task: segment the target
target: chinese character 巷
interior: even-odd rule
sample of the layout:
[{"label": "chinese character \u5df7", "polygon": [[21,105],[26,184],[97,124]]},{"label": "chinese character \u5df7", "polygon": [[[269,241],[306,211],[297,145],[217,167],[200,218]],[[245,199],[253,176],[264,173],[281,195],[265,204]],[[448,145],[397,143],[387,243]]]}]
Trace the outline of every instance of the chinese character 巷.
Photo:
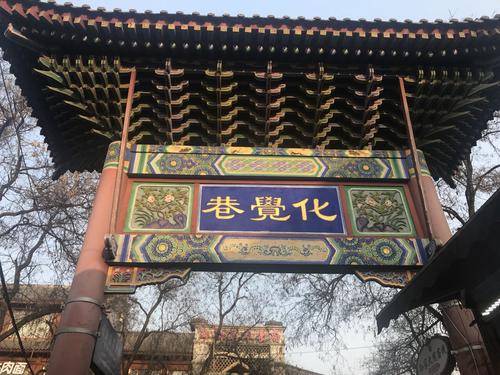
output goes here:
[{"label": "chinese character \u5df7", "polygon": [[259,217],[255,218],[251,218],[251,220],[258,221],[264,220],[268,218],[272,220],[279,221],[287,221],[290,217],[290,215],[285,216],[281,216],[281,210],[285,210],[285,206],[281,204],[281,198],[276,198],[268,196],[264,197],[255,197],[256,204],[250,206],[252,210],[257,209]]},{"label": "chinese character \u5df7", "polygon": [[305,198],[305,199],[299,202],[293,203],[293,207],[300,208],[301,212],[302,220],[307,222],[308,218],[308,212],[316,213],[316,216],[323,220],[328,221],[334,221],[337,217],[337,215],[326,215],[321,212],[324,209],[329,206],[329,202],[326,202],[320,205],[318,199],[316,198],[313,199],[313,208],[309,210],[306,209],[309,198]]},{"label": "chinese character \u5df7", "polygon": [[219,196],[215,198],[211,198],[207,204],[207,206],[212,206],[201,211],[207,213],[211,212],[215,212],[215,218],[225,220],[234,218],[235,214],[234,213],[242,214],[245,211],[237,207],[240,205],[237,200],[227,196],[223,198]]}]

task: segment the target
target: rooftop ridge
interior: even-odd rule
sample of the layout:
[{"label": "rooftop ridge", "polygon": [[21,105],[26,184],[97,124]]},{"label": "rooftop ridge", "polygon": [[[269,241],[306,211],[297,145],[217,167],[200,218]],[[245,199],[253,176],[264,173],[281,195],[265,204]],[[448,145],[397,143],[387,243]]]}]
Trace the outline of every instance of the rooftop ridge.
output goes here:
[{"label": "rooftop ridge", "polygon": [[[70,2],[61,3],[54,0],[27,0],[22,2],[26,6],[41,6],[47,9],[59,8],[64,12],[81,12],[81,14],[91,14],[97,16],[110,16],[135,18],[141,16],[147,19],[152,18],[156,18],[160,19],[171,16],[181,18],[200,17],[208,20],[233,21],[248,21],[252,20],[256,22],[268,21],[277,22],[281,21],[285,23],[296,24],[295,26],[302,24],[318,24],[337,23],[341,24],[357,23],[355,24],[363,23],[367,25],[388,25],[404,27],[405,26],[427,26],[443,27],[461,24],[467,25],[474,24],[482,24],[489,21],[500,21],[500,13],[491,17],[487,16],[475,17],[465,17],[461,19],[454,18],[429,20],[423,19],[416,21],[409,19],[402,20],[394,18],[385,19],[377,18],[370,20],[364,18],[354,19],[348,17],[340,18],[333,17],[323,18],[319,16],[308,18],[302,16],[292,17],[285,15],[281,16],[253,14],[251,16],[243,14],[230,14],[226,13],[220,14],[209,13],[203,14],[197,12],[185,13],[181,11],[176,11],[172,12],[165,10],[154,11],[147,9],[143,11],[138,11],[134,9],[123,10],[119,8],[108,9],[105,7],[100,6],[93,8],[89,5],[85,4],[81,5],[75,5]],[[4,0],[1,2],[14,3],[18,3],[16,1]]]},{"label": "rooftop ridge", "polygon": [[397,84],[398,76],[404,79],[418,146],[424,152],[432,175],[451,183],[451,175],[468,150],[473,146],[500,103],[500,17],[429,22],[336,19],[269,17],[221,16],[162,12],[112,11],[56,2],[0,0],[0,44],[20,87],[41,127],[56,167],[56,177],[67,171],[101,170],[109,143],[120,139],[130,68],[136,67],[138,71],[129,140],[136,144],[198,146],[274,147],[278,148],[398,150],[405,147],[406,139]]}]

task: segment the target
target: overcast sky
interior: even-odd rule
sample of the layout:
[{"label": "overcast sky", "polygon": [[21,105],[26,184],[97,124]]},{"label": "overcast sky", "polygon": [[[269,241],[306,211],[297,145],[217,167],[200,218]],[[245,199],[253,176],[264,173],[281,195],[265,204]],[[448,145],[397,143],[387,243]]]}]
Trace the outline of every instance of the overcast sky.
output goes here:
[{"label": "overcast sky", "polygon": [[[264,16],[271,15],[278,17],[286,15],[292,17],[303,16],[307,18],[318,16],[325,19],[329,17],[358,19],[363,18],[370,20],[377,18],[386,20],[392,18],[400,20],[410,19],[416,21],[423,19],[431,20],[455,18],[462,19],[468,17],[477,18],[483,16],[492,17],[500,12],[500,0],[415,0],[411,1],[395,0],[366,0],[362,1],[314,0],[303,1],[291,0],[247,0],[243,1],[231,0],[184,0],[180,1],[142,0],[72,0],[74,5],[87,4],[94,8],[101,6],[109,10],[119,8],[123,10],[134,9],[140,11],[149,10],[156,11],[165,10],[172,13],[179,11],[186,13],[198,12],[202,14],[213,13],[220,15],[227,13],[233,15],[242,14],[250,16],[256,14]],[[351,375],[362,375],[363,371],[359,366],[362,358],[368,354],[373,342],[373,333],[362,334],[358,332],[346,332],[346,343],[349,348],[344,351],[345,361],[342,369],[337,368],[334,374]],[[325,374],[331,374],[331,359],[327,353],[318,353],[312,348],[302,347],[300,348],[289,348],[287,355],[288,361],[296,365]]]}]

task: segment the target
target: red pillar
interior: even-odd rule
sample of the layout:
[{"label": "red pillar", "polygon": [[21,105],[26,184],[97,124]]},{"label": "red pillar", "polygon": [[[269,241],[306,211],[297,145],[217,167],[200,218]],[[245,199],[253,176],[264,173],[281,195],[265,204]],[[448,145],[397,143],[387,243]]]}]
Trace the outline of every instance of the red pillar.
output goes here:
[{"label": "red pillar", "polygon": [[[109,230],[112,212],[113,194],[118,169],[114,166],[103,169],[100,179],[86,233],[69,295],[69,301],[84,297],[99,301],[102,305],[107,270],[108,266],[103,259],[102,254],[104,247],[104,239]],[[86,333],[69,332],[56,335],[48,366],[48,375],[88,375],[96,338]],[[73,302],[66,305],[61,317],[58,330],[65,329],[69,331],[78,328],[92,332],[96,332],[101,318],[101,307],[88,302]]]},{"label": "red pillar", "polygon": [[491,366],[487,352],[478,325],[474,322],[475,318],[473,312],[469,309],[463,308],[458,301],[450,301],[440,305],[440,309],[444,319],[444,323],[449,335],[453,351],[454,350],[457,363],[462,374],[489,374],[493,375],[498,373],[494,372]]},{"label": "red pillar", "polygon": [[108,267],[103,258],[104,243],[105,235],[116,232],[117,211],[121,195],[121,188],[124,178],[124,165],[136,78],[136,71],[133,67],[130,71],[130,76],[124,120],[122,131],[121,143],[112,143],[109,148],[97,191],[92,211],[70,291],[68,302],[62,314],[48,366],[48,375],[88,375],[96,340],[97,332],[102,314],[101,307],[103,303],[105,283]]},{"label": "red pillar", "polygon": [[[444,245],[452,236],[432,179],[428,172],[424,174],[420,159],[417,154],[417,150],[406,92],[404,78],[398,77],[401,98],[401,102],[406,128],[409,147],[409,158],[413,167],[413,173],[410,177],[410,188],[413,198],[417,205],[420,217],[426,228],[427,237],[436,241],[438,245]],[[478,325],[474,321],[474,315],[470,310],[464,309],[456,302],[441,304],[441,311],[444,318],[444,323],[450,338],[450,342],[456,358],[459,369],[462,375],[483,375],[493,374],[490,363]]]},{"label": "red pillar", "polygon": [[[454,352],[458,367],[462,375],[494,375],[481,334],[477,325],[474,321],[474,316],[471,310],[463,308],[458,301],[451,301],[440,305],[440,309],[444,319],[444,326],[448,332],[452,348]],[[428,218],[433,235],[439,246],[442,245],[448,241],[452,235],[441,205],[432,177],[424,174],[422,177],[422,186],[428,210]],[[415,176],[412,176],[410,180],[410,187],[413,197],[418,197],[418,185]],[[423,217],[423,209],[421,204],[417,204],[421,217]],[[418,198],[414,200],[418,203]]]}]

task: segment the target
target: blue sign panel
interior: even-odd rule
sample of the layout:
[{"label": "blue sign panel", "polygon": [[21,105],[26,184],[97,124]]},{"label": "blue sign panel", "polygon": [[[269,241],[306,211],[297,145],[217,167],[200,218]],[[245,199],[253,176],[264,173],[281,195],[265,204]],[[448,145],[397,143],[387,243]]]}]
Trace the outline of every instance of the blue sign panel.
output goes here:
[{"label": "blue sign panel", "polygon": [[200,185],[199,232],[262,232],[344,234],[344,221],[341,208],[338,188],[333,186],[290,186],[268,185]]}]

